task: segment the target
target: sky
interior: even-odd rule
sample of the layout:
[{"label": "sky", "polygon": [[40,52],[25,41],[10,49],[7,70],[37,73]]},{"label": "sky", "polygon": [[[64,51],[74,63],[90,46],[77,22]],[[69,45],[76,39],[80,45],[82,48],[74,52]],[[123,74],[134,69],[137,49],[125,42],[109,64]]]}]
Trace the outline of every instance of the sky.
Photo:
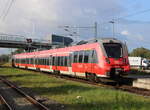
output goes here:
[{"label": "sky", "polygon": [[[70,29],[69,32],[64,31],[64,28],[59,28],[66,25],[73,26],[82,26],[86,27],[90,26],[94,26],[94,22],[97,22],[98,26],[98,38],[103,37],[113,37],[113,25],[109,22],[113,19],[115,19],[114,28],[114,37],[126,43],[130,52],[133,48],[144,47],[150,49],[150,39],[149,35],[150,31],[149,32],[150,26],[150,11],[143,13],[136,13],[138,12],[149,9],[150,1],[146,0],[15,0],[13,1],[9,11],[6,15],[7,9],[12,0],[0,0],[0,33],[19,35],[29,38],[47,39],[51,34],[55,34],[68,36],[71,32],[77,32],[79,36],[78,37],[79,40],[84,40],[93,39],[94,35],[94,28],[84,29]],[[0,54],[4,54],[9,53],[11,49],[0,48]],[[127,16],[131,14],[133,16]]]}]

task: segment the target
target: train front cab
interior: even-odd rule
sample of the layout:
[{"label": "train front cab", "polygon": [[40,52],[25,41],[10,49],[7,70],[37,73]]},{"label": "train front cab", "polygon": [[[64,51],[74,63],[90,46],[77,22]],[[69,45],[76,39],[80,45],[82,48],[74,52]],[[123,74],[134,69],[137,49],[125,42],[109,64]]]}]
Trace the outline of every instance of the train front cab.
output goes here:
[{"label": "train front cab", "polygon": [[104,40],[100,42],[101,47],[104,55],[104,64],[103,62],[104,68],[105,76],[112,79],[118,78],[118,76],[121,77],[119,76],[123,76],[127,74],[128,74],[128,73],[130,69],[128,58],[128,51],[126,45],[119,41],[114,39],[109,39],[111,40]]}]

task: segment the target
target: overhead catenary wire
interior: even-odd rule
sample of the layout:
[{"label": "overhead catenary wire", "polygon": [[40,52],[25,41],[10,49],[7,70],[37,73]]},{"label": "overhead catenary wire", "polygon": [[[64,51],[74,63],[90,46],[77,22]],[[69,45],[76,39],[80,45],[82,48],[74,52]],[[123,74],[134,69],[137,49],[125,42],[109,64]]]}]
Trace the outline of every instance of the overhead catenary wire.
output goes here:
[{"label": "overhead catenary wire", "polygon": [[5,19],[9,12],[11,8],[13,3],[15,0],[11,0],[9,4],[8,3],[8,8],[7,8],[5,12],[4,10],[4,13],[1,17],[2,20],[6,20]]},{"label": "overhead catenary wire", "polygon": [[115,21],[118,20],[125,18],[134,16],[145,13],[150,11],[150,9],[146,9],[144,10],[138,11],[131,14],[130,14],[120,17],[112,19],[113,20]]},{"label": "overhead catenary wire", "polygon": [[[0,15],[0,19],[2,19],[5,12],[6,12],[6,8],[7,10],[9,3],[10,5],[10,0],[5,1],[7,2],[3,2],[3,6],[2,6],[1,7],[1,11],[2,13]],[[1,4],[2,5],[2,2]]]}]

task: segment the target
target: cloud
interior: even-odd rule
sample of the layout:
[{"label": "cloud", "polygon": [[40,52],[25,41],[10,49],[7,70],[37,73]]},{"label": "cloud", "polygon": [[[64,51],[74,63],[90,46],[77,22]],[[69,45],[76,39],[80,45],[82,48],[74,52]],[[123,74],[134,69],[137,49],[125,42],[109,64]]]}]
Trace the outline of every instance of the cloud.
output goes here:
[{"label": "cloud", "polygon": [[[109,21],[115,16],[123,15],[123,14],[127,13],[127,10],[124,4],[125,3],[120,0],[93,0],[95,1],[89,0],[15,0],[9,12],[4,21],[3,22],[0,18],[0,32],[11,34],[18,34],[22,35],[26,37],[36,38],[40,38],[44,39],[47,35],[54,33],[55,34],[69,34],[63,31],[65,30],[57,27],[65,25],[78,26],[93,26],[95,21],[99,22],[98,23],[98,34],[100,37],[103,36],[108,36],[108,37],[112,36],[112,25],[107,21]],[[142,36],[137,39],[148,38],[148,36],[146,33],[150,32],[149,31],[149,25],[146,25],[146,30],[144,30],[144,23],[139,21],[133,21],[125,19],[119,20],[119,24],[115,28],[117,32],[115,33],[121,33],[124,38],[127,38],[124,36],[128,36],[132,37],[127,39],[132,39],[134,34],[135,37],[136,35],[140,36],[141,35]],[[80,29],[79,31],[81,40],[82,39],[89,39],[93,37],[94,35],[94,29]],[[1,2],[2,7],[1,8],[0,13],[1,15],[2,11],[6,6],[6,2]],[[106,25],[102,24],[103,22],[107,22]],[[137,27],[140,27],[140,25],[142,29],[137,29]],[[73,30],[76,31],[78,30]]]},{"label": "cloud", "polygon": [[122,35],[126,35],[127,36],[131,34],[126,30],[125,30],[121,32]]}]

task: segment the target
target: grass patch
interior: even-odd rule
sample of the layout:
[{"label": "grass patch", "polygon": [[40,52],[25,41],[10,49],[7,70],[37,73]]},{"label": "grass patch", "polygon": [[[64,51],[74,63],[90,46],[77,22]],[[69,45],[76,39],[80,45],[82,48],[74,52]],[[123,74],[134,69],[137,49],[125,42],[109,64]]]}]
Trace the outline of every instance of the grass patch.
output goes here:
[{"label": "grass patch", "polygon": [[129,93],[110,89],[97,87],[90,85],[72,81],[67,81],[63,79],[46,77],[48,76],[40,74],[37,73],[37,72],[22,70],[14,68],[0,68],[0,75],[4,75],[9,79],[12,81],[16,82],[20,86],[29,90],[30,93],[30,91],[34,92],[34,95],[38,95],[52,99],[64,104],[65,105],[67,110],[149,110],[150,106],[150,98],[145,98],[141,96],[134,95]]}]

